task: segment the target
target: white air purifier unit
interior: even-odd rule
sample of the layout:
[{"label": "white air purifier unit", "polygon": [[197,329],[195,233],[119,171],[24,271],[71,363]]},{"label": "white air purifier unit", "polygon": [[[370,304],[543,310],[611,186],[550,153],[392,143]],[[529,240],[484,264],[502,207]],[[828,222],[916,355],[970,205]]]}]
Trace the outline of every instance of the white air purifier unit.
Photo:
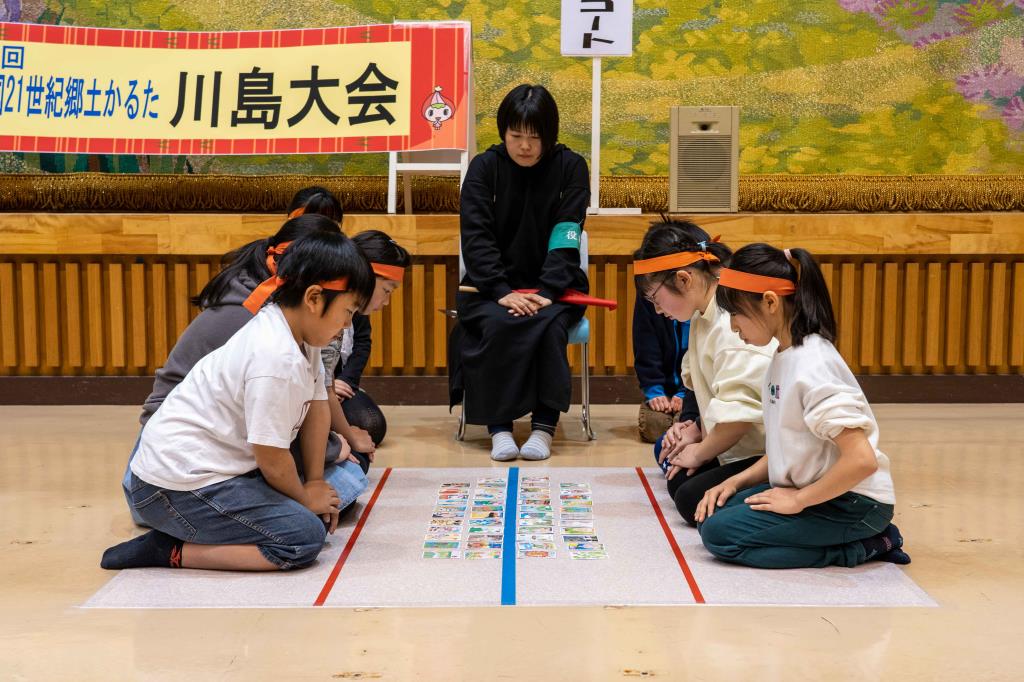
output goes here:
[{"label": "white air purifier unit", "polygon": [[670,119],[669,210],[673,213],[689,213],[736,212],[738,207],[739,115],[739,106],[678,106],[671,108]]}]

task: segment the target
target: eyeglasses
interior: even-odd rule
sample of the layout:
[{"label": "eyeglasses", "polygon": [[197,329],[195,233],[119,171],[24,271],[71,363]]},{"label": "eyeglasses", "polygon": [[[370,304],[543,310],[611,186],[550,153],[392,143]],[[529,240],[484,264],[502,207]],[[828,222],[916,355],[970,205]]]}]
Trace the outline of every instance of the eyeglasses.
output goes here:
[{"label": "eyeglasses", "polygon": [[669,275],[663,279],[655,289],[649,294],[645,294],[644,297],[647,301],[653,304],[656,304],[655,297],[657,293],[671,277],[673,275]]}]

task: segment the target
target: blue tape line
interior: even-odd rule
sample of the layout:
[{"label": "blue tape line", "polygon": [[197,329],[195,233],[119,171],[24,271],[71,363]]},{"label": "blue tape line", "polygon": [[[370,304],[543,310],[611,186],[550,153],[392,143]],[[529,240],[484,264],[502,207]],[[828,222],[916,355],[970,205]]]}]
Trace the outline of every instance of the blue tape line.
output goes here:
[{"label": "blue tape line", "polygon": [[518,467],[511,467],[509,471],[505,507],[505,519],[503,540],[502,561],[501,605],[516,605],[516,558],[517,554],[516,535],[517,500],[518,490],[519,471]]}]

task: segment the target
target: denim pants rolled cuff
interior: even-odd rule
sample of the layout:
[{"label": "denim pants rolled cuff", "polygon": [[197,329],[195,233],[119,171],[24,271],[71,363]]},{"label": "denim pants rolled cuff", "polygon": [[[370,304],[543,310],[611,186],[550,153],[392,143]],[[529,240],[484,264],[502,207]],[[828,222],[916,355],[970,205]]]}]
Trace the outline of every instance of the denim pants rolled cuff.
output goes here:
[{"label": "denim pants rolled cuff", "polygon": [[[314,554],[308,560],[294,561],[280,557],[269,547],[265,545],[257,545],[257,548],[266,560],[271,563],[280,571],[291,570],[304,568],[313,564],[319,554],[319,550]],[[296,546],[293,550],[295,557],[303,557],[306,553]]]}]

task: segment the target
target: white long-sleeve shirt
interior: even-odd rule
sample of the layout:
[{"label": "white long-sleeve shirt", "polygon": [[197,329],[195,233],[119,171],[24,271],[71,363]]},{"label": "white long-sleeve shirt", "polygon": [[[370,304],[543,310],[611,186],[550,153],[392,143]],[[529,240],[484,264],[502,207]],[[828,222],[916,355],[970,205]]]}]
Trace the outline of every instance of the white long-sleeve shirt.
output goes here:
[{"label": "white long-sleeve shirt", "polygon": [[872,411],[854,376],[833,344],[818,335],[809,335],[801,344],[776,353],[766,374],[763,392],[769,479],[772,486],[803,488],[820,479],[839,459],[839,449],[832,440],[845,429],[863,429],[874,451],[878,465],[877,471],[851,489],[882,503],[893,504],[895,500],[889,460],[878,448],[878,427]]},{"label": "white long-sleeve shirt", "polygon": [[730,317],[712,300],[703,314],[698,311],[691,320],[688,349],[682,361],[682,375],[685,386],[693,390],[699,406],[702,424],[706,432],[710,432],[718,423],[748,422],[755,425],[738,443],[717,457],[720,463],[725,464],[765,453],[765,441],[762,412],[762,389],[766,370],[777,347],[775,340],[763,347],[747,345],[731,328]]}]

